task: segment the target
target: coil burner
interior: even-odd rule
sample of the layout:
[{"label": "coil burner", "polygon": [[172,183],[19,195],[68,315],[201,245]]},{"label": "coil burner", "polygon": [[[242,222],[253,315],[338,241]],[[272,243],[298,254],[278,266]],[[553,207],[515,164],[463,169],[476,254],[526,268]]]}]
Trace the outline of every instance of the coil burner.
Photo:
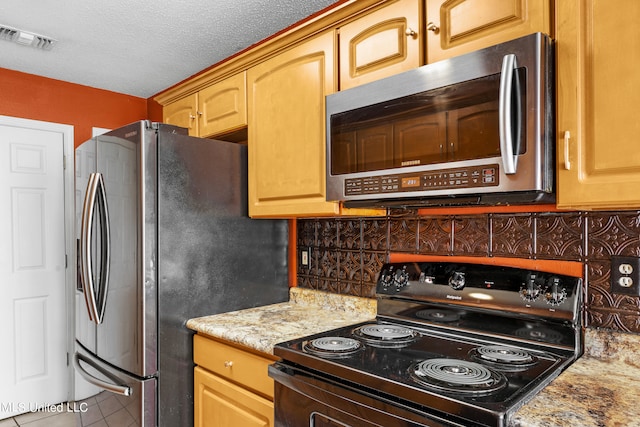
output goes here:
[{"label": "coil burner", "polygon": [[507,386],[507,380],[504,375],[478,363],[458,359],[436,358],[426,360],[413,364],[409,369],[410,376],[421,385],[441,391],[479,395],[489,395]]},{"label": "coil burner", "polygon": [[502,370],[516,371],[527,368],[536,364],[538,360],[527,351],[517,348],[499,345],[490,345],[475,348],[470,353],[472,357],[476,360],[487,363]]},{"label": "coil burner", "polygon": [[524,338],[531,340],[548,343],[558,343],[562,341],[563,335],[557,331],[548,328],[542,327],[525,327],[519,329],[515,331],[515,335],[519,337]]},{"label": "coil burner", "polygon": [[362,340],[369,345],[392,348],[398,348],[403,347],[413,342],[421,336],[421,334],[409,328],[400,325],[382,324],[368,324],[357,328],[353,331],[353,335]]},{"label": "coil burner", "polygon": [[308,353],[324,357],[347,357],[361,350],[363,347],[362,343],[354,339],[343,337],[322,337],[303,343],[303,349]]},{"label": "coil burner", "polygon": [[438,323],[452,323],[460,321],[460,314],[454,311],[445,309],[425,309],[416,312],[415,316],[421,319],[431,321]]}]

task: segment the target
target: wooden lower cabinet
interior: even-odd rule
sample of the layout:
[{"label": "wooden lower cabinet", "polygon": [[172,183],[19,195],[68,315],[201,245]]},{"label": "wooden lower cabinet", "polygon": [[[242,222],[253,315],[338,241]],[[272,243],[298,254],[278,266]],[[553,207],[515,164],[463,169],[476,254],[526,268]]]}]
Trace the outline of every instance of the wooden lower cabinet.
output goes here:
[{"label": "wooden lower cabinet", "polygon": [[273,426],[274,418],[274,407],[273,402],[257,395],[200,367],[195,367],[194,372],[195,395],[194,400],[194,422],[196,427],[262,427]]},{"label": "wooden lower cabinet", "polygon": [[258,354],[251,350],[196,334],[194,338],[194,360],[197,365],[194,370],[194,426],[199,427],[266,427],[274,425],[273,381],[267,374],[268,365],[277,360],[272,356]]}]

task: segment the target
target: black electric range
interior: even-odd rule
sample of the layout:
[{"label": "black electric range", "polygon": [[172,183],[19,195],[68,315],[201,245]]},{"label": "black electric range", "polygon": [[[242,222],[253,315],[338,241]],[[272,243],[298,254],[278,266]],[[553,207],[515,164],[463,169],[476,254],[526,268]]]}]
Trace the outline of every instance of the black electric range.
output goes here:
[{"label": "black electric range", "polygon": [[507,426],[512,414],[581,355],[583,346],[580,313],[582,289],[580,277],[528,269],[479,264],[414,262],[384,265],[380,272],[377,287],[378,312],[376,320],[277,344],[273,352],[283,360],[269,369],[276,383],[275,424],[281,426],[470,426]]}]

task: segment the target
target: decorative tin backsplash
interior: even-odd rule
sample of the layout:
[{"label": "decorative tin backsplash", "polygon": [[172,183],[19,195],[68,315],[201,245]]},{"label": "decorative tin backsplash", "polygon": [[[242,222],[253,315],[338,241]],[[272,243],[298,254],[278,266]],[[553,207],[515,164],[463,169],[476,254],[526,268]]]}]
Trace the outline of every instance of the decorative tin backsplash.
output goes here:
[{"label": "decorative tin backsplash", "polygon": [[640,297],[612,294],[610,283],[611,255],[640,257],[640,211],[617,212],[563,212],[497,213],[442,216],[419,215],[415,212],[372,218],[333,218],[301,219],[297,220],[297,238],[298,254],[304,246],[312,249],[309,268],[298,263],[297,279],[298,286],[337,293],[367,297],[375,297],[376,275],[390,252],[398,252],[437,255],[492,256],[580,261],[586,264],[585,288],[586,326],[640,333]]}]

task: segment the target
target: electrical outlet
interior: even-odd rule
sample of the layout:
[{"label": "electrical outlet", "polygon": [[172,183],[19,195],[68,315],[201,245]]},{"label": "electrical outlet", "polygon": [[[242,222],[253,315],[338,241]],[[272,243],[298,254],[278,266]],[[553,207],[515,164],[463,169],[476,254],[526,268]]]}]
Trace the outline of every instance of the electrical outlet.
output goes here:
[{"label": "electrical outlet", "polygon": [[310,268],[311,258],[311,247],[303,247],[301,251],[301,253],[300,264],[304,267]]},{"label": "electrical outlet", "polygon": [[640,257],[611,256],[611,289],[612,293],[640,296]]}]

